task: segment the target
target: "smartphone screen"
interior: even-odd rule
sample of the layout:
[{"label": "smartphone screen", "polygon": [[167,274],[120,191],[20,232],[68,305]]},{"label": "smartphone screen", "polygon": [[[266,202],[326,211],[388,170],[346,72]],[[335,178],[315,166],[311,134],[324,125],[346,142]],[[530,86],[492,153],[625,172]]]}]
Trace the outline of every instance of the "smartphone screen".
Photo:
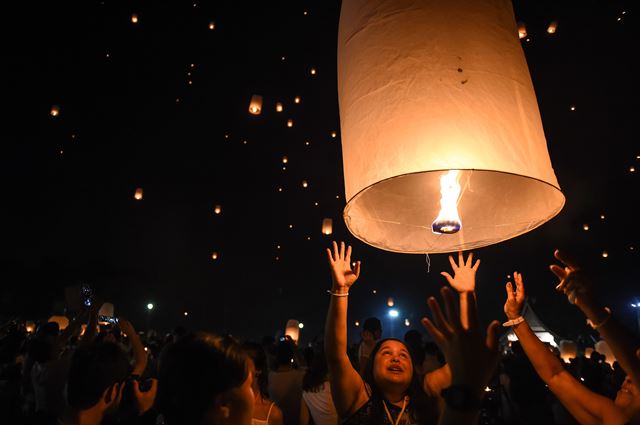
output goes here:
[{"label": "smartphone screen", "polygon": [[84,306],[89,307],[92,305],[93,297],[93,291],[90,285],[84,283],[81,287],[81,292],[82,302]]}]

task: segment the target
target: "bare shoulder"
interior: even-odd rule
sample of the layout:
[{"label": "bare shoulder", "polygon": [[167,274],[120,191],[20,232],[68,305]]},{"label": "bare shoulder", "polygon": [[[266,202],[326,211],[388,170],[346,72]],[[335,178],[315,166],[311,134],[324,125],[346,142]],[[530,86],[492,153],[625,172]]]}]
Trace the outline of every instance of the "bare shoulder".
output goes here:
[{"label": "bare shoulder", "polygon": [[283,415],[282,411],[278,406],[277,404],[274,404],[269,417],[269,425],[282,425],[283,423]]}]

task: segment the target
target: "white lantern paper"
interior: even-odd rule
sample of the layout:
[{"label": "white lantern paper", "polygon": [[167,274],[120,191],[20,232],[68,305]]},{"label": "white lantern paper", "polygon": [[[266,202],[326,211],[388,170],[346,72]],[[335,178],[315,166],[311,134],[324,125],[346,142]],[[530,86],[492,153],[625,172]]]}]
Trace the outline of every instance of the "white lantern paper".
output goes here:
[{"label": "white lantern paper", "polygon": [[613,366],[613,364],[616,360],[616,359],[608,344],[603,340],[599,340],[601,341],[596,342],[594,346],[595,351],[605,356],[605,361],[611,366]]},{"label": "white lantern paper", "polygon": [[577,342],[570,340],[561,340],[558,345],[558,347],[560,352],[560,356],[563,361],[568,362],[572,359],[577,357]]},{"label": "white lantern paper", "polygon": [[69,320],[66,316],[60,315],[52,315],[48,320],[48,322],[54,322],[58,324],[59,328],[59,330],[64,330],[69,324]]},{"label": "white lantern paper", "polygon": [[102,316],[106,316],[113,317],[114,315],[114,306],[112,303],[106,302],[100,307],[98,315]]},{"label": "white lantern paper", "polygon": [[253,95],[251,98],[249,108],[249,113],[254,114],[252,115],[257,115],[261,114],[263,100],[262,96],[258,95]]},{"label": "white lantern paper", "polygon": [[296,319],[291,319],[287,321],[287,322],[285,330],[285,335],[289,335],[293,341],[297,344],[298,343],[300,330],[299,323]]},{"label": "white lantern paper", "polygon": [[[409,253],[444,253],[478,248],[509,239],[534,229],[558,214],[565,203],[549,158],[535,94],[518,36],[511,2],[507,0],[424,0],[410,3],[375,0],[343,0],[338,39],[338,86],[346,197],[348,202],[344,210],[345,224],[356,237],[371,245],[390,251]],[[453,170],[459,170],[456,177],[461,189],[457,204],[462,227],[456,234],[435,234],[431,226],[440,209],[440,178]]]},{"label": "white lantern paper", "polygon": [[330,218],[324,218],[322,222],[322,234],[327,235],[331,235],[332,233],[332,219]]}]

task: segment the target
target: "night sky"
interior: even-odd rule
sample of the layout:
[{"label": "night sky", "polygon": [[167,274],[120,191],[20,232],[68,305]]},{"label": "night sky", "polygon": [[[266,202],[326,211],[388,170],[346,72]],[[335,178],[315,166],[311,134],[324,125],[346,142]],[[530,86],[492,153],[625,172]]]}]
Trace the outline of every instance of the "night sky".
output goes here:
[{"label": "night sky", "polygon": [[[245,339],[275,334],[292,317],[306,324],[301,334],[306,342],[322,331],[331,283],[324,250],[333,239],[351,242],[364,270],[350,297],[350,337],[358,335],[354,322],[375,314],[382,318],[386,333],[401,336],[408,328],[420,329],[419,318],[427,313],[425,300],[445,283],[439,272],[449,268],[446,254],[431,255],[429,272],[426,256],[390,253],[367,246],[348,234],[341,215],[345,205],[336,76],[336,54],[340,3],[327,1],[218,2],[130,2],[93,1],[26,3],[11,11],[5,5],[2,62],[4,72],[1,171],[0,319],[46,317],[62,309],[64,287],[86,282],[140,329],[149,326],[166,331],[177,325],[230,333]],[[598,280],[604,302],[635,331],[636,311],[629,305],[639,297],[637,198],[640,148],[637,136],[637,42],[638,24],[633,10],[621,1],[558,1],[516,0],[516,19],[525,23],[529,36],[521,40],[537,95],[552,163],[567,202],[561,213],[545,225],[523,236],[475,251],[482,262],[478,276],[478,294],[482,318],[503,320],[504,284],[514,270],[522,271],[532,306],[545,324],[564,338],[590,334],[579,311],[554,291],[555,277],[547,270],[556,246],[574,253]],[[249,101],[254,93],[264,97],[262,114],[248,114]],[[393,297],[401,316],[393,321],[386,316],[388,297]],[[333,236],[321,234],[322,218],[333,218]],[[551,20],[559,22],[555,35],[546,31]],[[135,189],[143,188],[143,199],[134,199]],[[148,301],[156,305],[152,312],[145,310]],[[276,112],[276,102],[283,103],[283,112]]]}]

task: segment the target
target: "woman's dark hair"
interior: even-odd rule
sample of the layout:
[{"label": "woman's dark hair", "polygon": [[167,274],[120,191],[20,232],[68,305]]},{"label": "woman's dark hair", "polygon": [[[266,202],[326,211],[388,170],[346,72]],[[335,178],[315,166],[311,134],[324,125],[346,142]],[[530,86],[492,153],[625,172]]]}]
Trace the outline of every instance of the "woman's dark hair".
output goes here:
[{"label": "woman's dark hair", "polygon": [[216,396],[230,389],[240,387],[249,376],[248,357],[241,345],[231,337],[200,332],[187,335],[165,348],[161,354],[159,364],[157,406],[168,424],[195,425],[200,423]]},{"label": "woman's dark hair", "polygon": [[[410,396],[410,403],[409,408],[413,423],[424,425],[433,424],[437,423],[437,403],[435,398],[427,395],[424,390],[423,385],[412,362],[413,375],[406,395]],[[379,418],[383,418],[386,414],[383,404],[384,396],[374,378],[373,370],[376,356],[382,345],[388,341],[396,341],[402,344],[410,352],[409,348],[403,341],[393,338],[387,338],[377,342],[372,351],[369,358],[362,377],[366,384],[368,384],[368,390],[371,403],[371,409],[369,416],[371,425],[379,422]]]},{"label": "woman's dark hair", "polygon": [[310,366],[303,377],[302,389],[306,392],[317,392],[321,390],[323,383],[328,380],[328,368],[324,351],[322,344],[318,344],[314,349],[313,360]]},{"label": "woman's dark hair", "polygon": [[266,354],[264,349],[260,344],[248,342],[242,345],[248,355],[253,361],[256,373],[255,375],[262,398],[268,398],[268,375],[269,371]]}]

